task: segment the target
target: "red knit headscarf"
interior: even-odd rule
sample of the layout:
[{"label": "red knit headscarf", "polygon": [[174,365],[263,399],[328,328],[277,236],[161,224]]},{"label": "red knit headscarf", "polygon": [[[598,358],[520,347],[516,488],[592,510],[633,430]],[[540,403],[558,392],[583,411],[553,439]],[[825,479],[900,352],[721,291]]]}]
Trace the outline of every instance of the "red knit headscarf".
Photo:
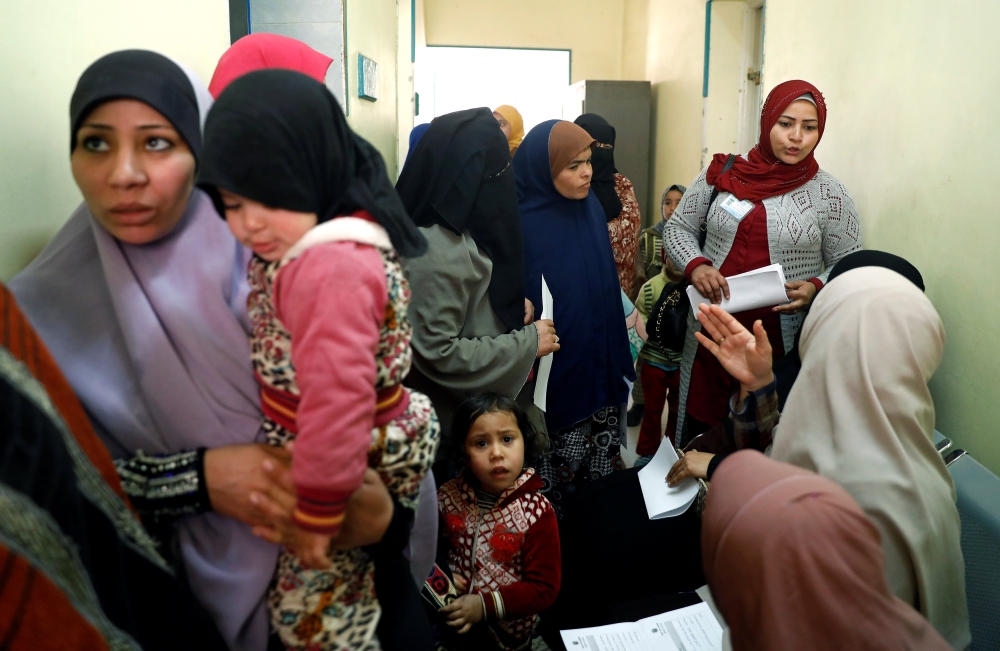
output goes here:
[{"label": "red knit headscarf", "polygon": [[825,101],[819,90],[810,83],[800,80],[792,80],[781,83],[772,90],[763,105],[760,122],[760,138],[758,143],[749,153],[746,159],[738,156],[729,172],[721,173],[728,159],[728,154],[716,153],[707,171],[706,181],[720,190],[730,192],[740,200],[756,201],[783,194],[803,185],[815,176],[820,168],[814,158],[815,147],[802,161],[794,165],[785,164],[776,157],[771,147],[770,132],[788,105],[806,93],[810,93],[817,107],[819,137],[817,145],[824,132],[827,111]]},{"label": "red knit headscarf", "polygon": [[226,87],[237,78],[252,71],[277,68],[293,70],[307,75],[323,83],[328,69],[333,59],[315,50],[304,43],[295,39],[275,34],[265,33],[256,33],[242,37],[223,54],[216,68],[209,86],[209,91],[216,100]]}]

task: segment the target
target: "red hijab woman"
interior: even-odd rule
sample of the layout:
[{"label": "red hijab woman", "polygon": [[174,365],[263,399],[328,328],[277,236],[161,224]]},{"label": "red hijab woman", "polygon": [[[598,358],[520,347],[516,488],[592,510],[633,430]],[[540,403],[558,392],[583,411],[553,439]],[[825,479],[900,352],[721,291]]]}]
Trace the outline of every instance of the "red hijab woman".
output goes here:
[{"label": "red hijab woman", "polygon": [[[860,225],[853,201],[842,184],[820,168],[813,153],[824,132],[827,114],[825,99],[815,85],[795,79],[778,85],[769,93],[761,112],[759,143],[745,156],[735,156],[729,170],[725,167],[731,155],[717,153],[706,170],[695,180],[664,232],[665,251],[694,287],[717,304],[730,295],[726,278],[778,263],[782,265],[790,303],[743,312],[733,315],[750,330],[760,320],[773,346],[775,359],[789,349],[802,320],[801,313],[822,286],[828,272],[840,258],[861,248]],[[734,382],[709,352],[699,347],[693,335],[698,326],[692,316],[682,362],[678,442],[682,444],[726,418]],[[718,190],[717,200],[711,202],[712,190]],[[699,234],[704,232],[704,245],[699,245]]]}]

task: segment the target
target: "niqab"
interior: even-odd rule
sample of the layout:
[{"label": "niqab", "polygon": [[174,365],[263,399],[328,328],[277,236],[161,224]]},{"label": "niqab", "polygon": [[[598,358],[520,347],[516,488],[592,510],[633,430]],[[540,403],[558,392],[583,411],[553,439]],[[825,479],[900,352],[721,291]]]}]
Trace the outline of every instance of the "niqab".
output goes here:
[{"label": "niqab", "polygon": [[410,154],[395,187],[415,224],[424,228],[438,223],[460,237],[467,230],[477,246],[493,263],[489,292],[492,309],[510,331],[523,328],[524,302],[524,255],[515,184],[507,143],[497,122],[488,109],[480,108],[451,113],[435,118]]},{"label": "niqab", "polygon": [[616,189],[615,175],[618,171],[614,161],[614,151],[616,136],[615,128],[599,115],[591,113],[584,113],[573,122],[586,130],[588,134],[594,138],[596,142],[592,150],[593,175],[591,184],[591,188],[602,205],[607,221],[611,221],[617,218],[621,213],[623,206]]}]

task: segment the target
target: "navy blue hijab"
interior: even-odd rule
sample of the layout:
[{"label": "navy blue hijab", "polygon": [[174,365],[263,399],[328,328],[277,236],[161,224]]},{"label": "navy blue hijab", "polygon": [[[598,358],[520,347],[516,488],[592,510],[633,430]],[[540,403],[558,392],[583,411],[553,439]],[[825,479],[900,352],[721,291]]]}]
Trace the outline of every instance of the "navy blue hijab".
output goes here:
[{"label": "navy blue hijab", "polygon": [[553,297],[555,325],[562,348],[554,354],[547,398],[546,422],[550,430],[568,427],[586,419],[602,408],[627,404],[629,390],[624,378],[635,379],[617,273],[609,238],[604,210],[592,191],[582,200],[568,199],[559,194],[554,185],[550,166],[549,135],[558,120],[550,120],[533,127],[516,152],[513,162],[524,239],[525,261],[525,292],[536,308],[536,319],[541,313],[541,279],[543,274]]}]

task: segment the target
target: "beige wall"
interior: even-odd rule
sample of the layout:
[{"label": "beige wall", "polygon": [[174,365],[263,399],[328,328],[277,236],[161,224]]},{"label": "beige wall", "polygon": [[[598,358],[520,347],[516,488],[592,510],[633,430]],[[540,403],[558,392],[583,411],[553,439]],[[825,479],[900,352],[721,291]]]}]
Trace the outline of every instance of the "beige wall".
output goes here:
[{"label": "beige wall", "polygon": [[[350,126],[375,146],[383,155],[390,178],[394,179],[397,165],[397,50],[397,0],[347,0],[347,31],[348,121]],[[358,98],[358,56],[359,52],[377,63],[379,72],[379,98],[374,102]],[[401,4],[408,10],[408,1],[400,0]]]},{"label": "beige wall", "polygon": [[816,155],[821,165],[848,186],[861,214],[866,247],[886,250],[906,257],[922,271],[929,296],[944,320],[948,335],[944,361],[932,383],[939,429],[996,472],[1000,472],[1000,437],[995,433],[1000,419],[1000,348],[997,344],[1000,276],[997,249],[1000,238],[1000,221],[994,200],[999,169],[1000,125],[995,118],[1000,98],[1000,41],[995,36],[1000,20],[1000,4],[991,0],[956,0],[945,5],[927,0],[838,0],[768,0],[766,8],[764,82],[766,91],[784,79],[802,78],[813,82],[825,95],[829,109],[827,129]]},{"label": "beige wall", "polygon": [[[702,97],[705,7],[704,0],[648,0],[646,51],[646,74],[652,85],[654,123],[651,128],[654,134],[652,170],[654,190],[650,193],[651,201],[657,204],[663,189],[675,183],[687,185],[699,174],[702,145]],[[648,208],[654,216],[660,213],[658,204]]]},{"label": "beige wall", "polygon": [[69,102],[78,77],[89,64],[108,52],[130,48],[151,49],[173,57],[191,66],[207,82],[217,61],[229,43],[228,3],[196,0],[172,0],[168,3],[130,0],[89,0],[85,2],[67,2],[63,0],[3,0],[0,4],[0,22],[4,32],[0,42],[0,174],[0,280],[8,280],[42,248],[82,199],[71,177],[69,163]]},{"label": "beige wall", "polygon": [[487,2],[483,0],[424,0],[426,27],[426,42],[431,45],[470,45],[481,46],[572,49],[572,82],[588,79],[619,80],[622,73],[622,43],[625,0],[509,0],[505,2]]}]

